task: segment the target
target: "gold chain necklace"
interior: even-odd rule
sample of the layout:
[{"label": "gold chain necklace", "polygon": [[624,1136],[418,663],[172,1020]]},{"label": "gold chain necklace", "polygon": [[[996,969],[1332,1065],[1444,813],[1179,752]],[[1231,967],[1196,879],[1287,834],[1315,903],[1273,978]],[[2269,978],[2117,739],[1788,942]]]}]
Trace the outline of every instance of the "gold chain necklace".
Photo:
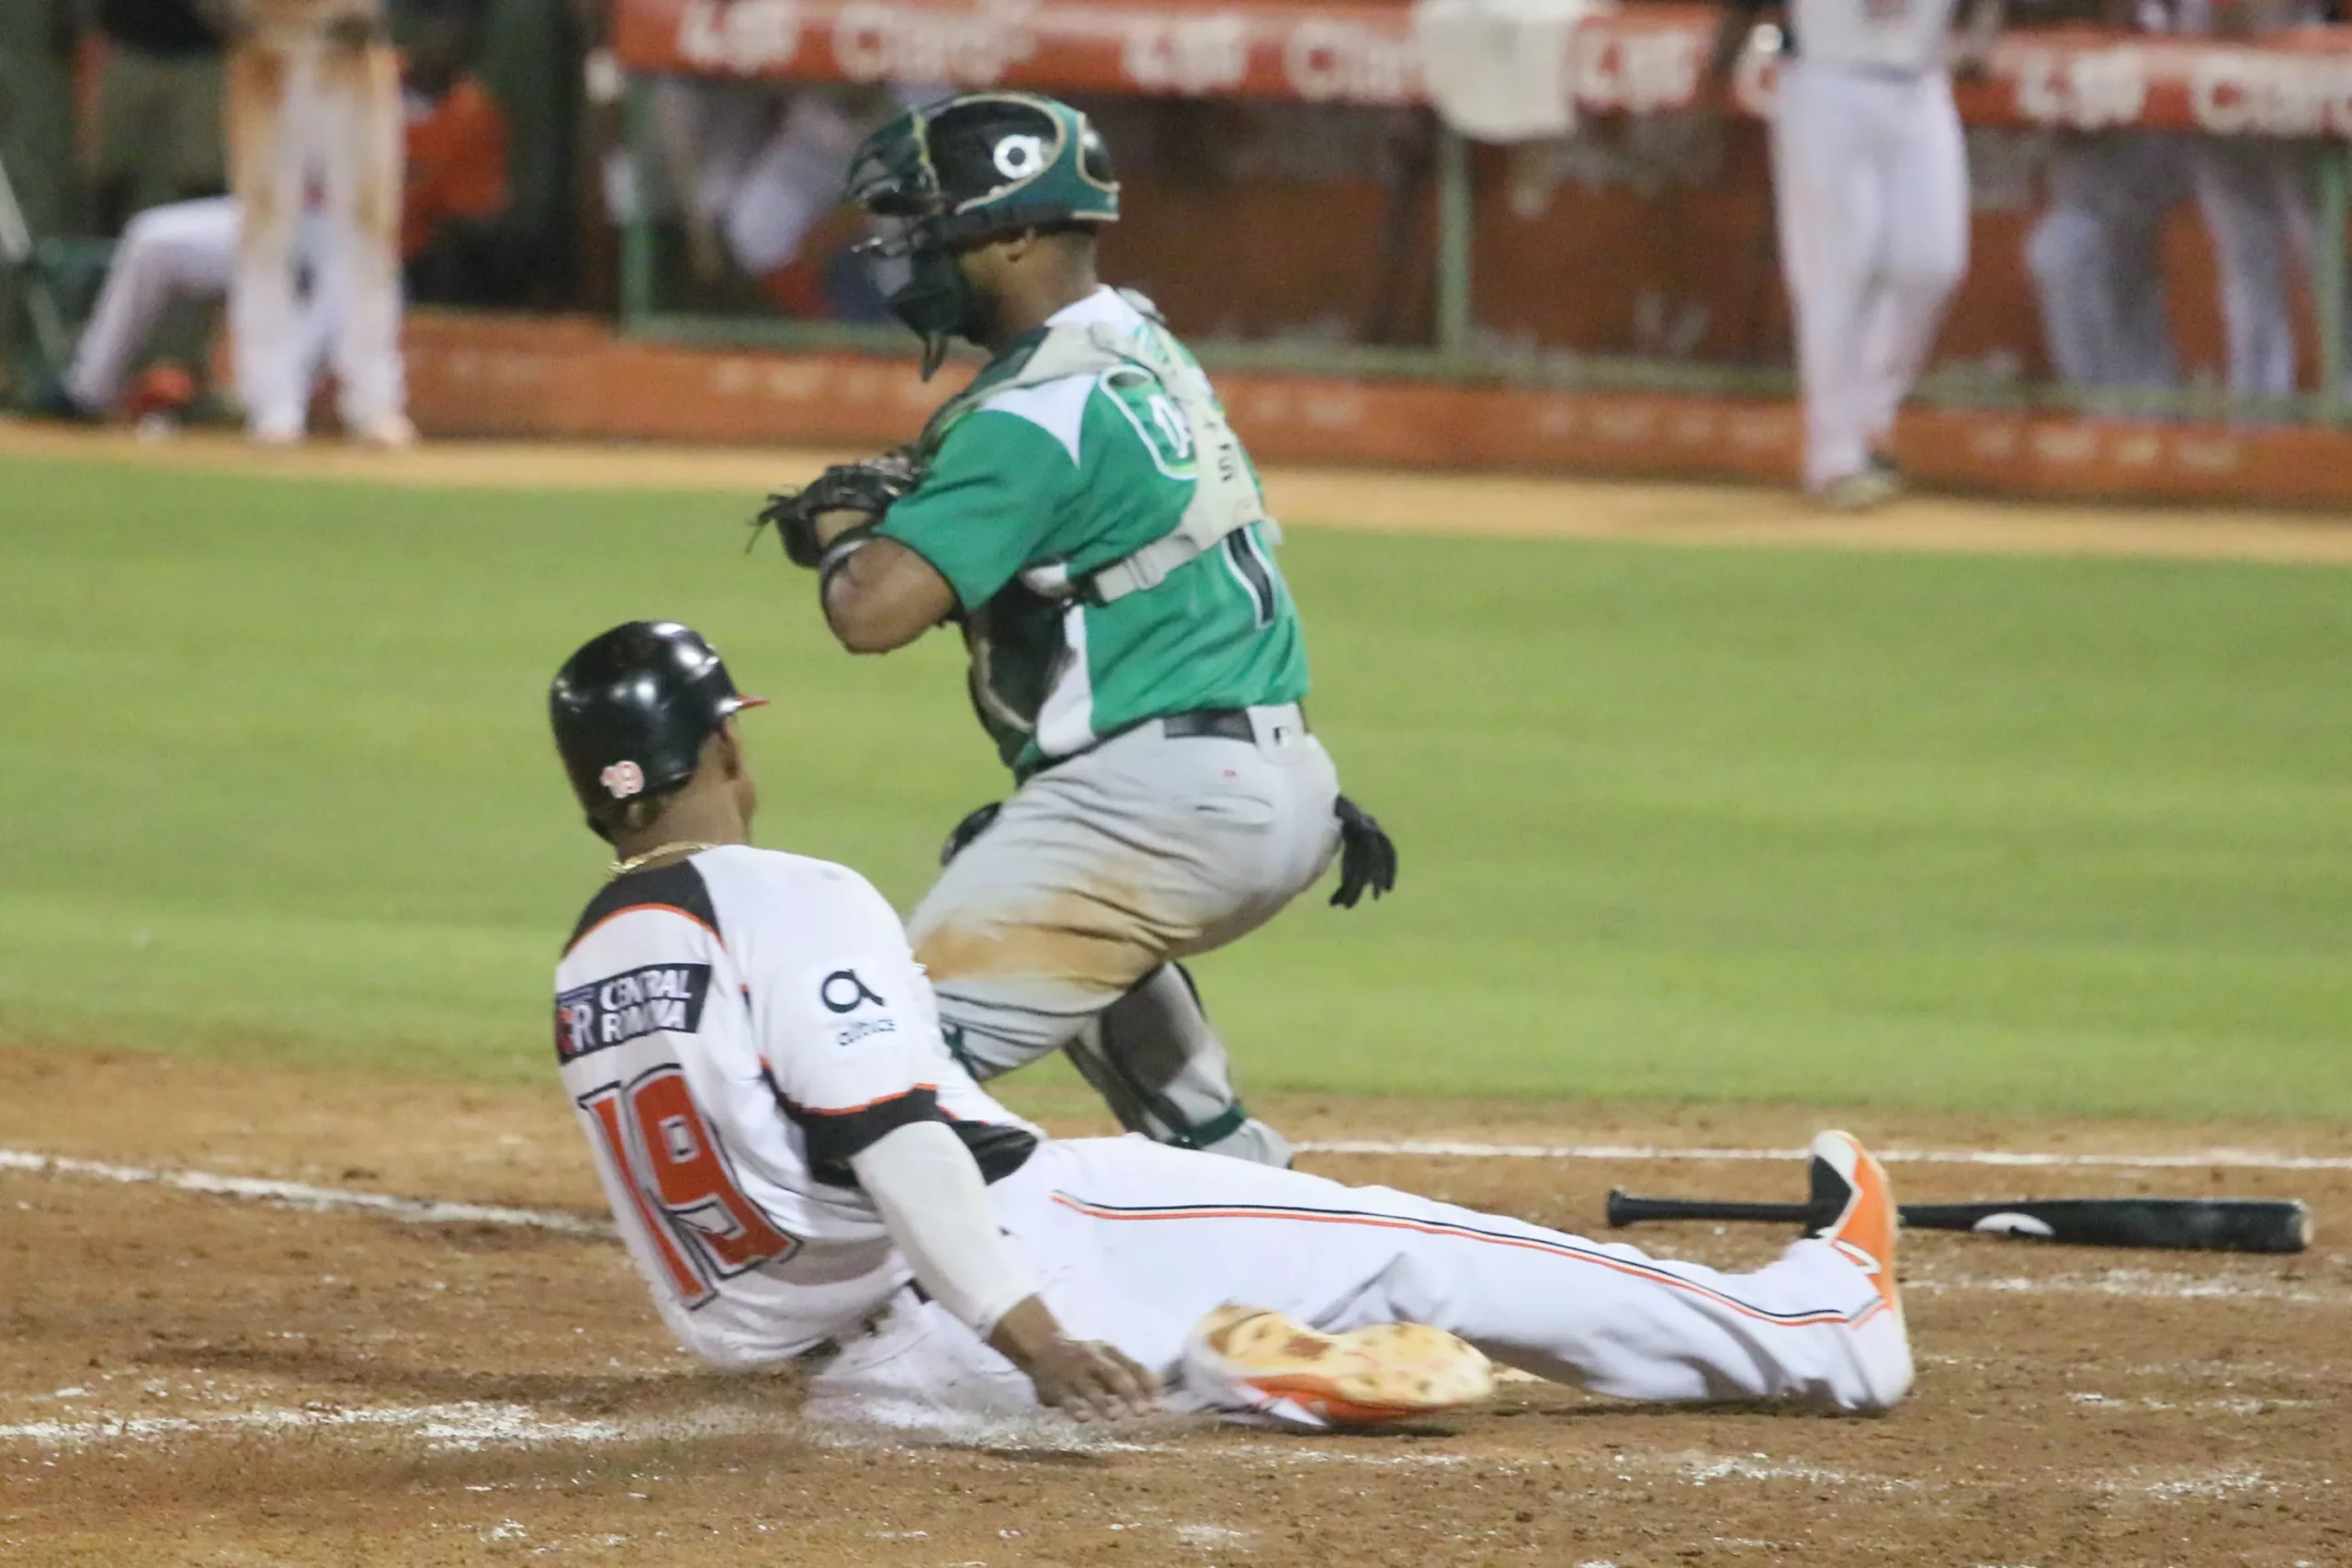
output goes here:
[{"label": "gold chain necklace", "polygon": [[673,841],[662,844],[639,854],[610,863],[608,866],[608,878],[615,878],[637,871],[650,862],[666,855],[681,852],[690,854],[722,847],[717,843],[703,841]]}]

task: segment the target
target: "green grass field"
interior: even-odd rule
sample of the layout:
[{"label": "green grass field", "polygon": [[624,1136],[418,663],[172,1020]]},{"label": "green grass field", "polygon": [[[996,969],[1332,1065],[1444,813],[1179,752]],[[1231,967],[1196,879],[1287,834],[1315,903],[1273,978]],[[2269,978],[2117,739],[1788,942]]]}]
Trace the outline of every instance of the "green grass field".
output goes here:
[{"label": "green grass field", "polygon": [[[2352,1099],[2352,571],[2213,564],[1971,558],[1297,534],[1283,556],[1309,621],[1316,716],[1352,793],[1394,829],[1405,859],[1399,895],[1351,916],[1308,903],[1199,973],[1253,1086],[1389,1092],[1776,1100],[2058,1112],[2345,1118]],[[702,626],[775,708],[746,721],[763,788],[763,841],[854,863],[904,906],[920,892],[944,828],[1003,785],[962,699],[958,650],[944,637],[887,660],[851,660],[823,634],[805,578],[741,547],[741,504],[709,495],[435,491],[1,461],[0,1036],[537,1078],[547,1070],[547,978],[555,946],[601,873],[601,846],[580,827],[544,732],[544,682],[573,645],[620,618],[669,615]]]}]

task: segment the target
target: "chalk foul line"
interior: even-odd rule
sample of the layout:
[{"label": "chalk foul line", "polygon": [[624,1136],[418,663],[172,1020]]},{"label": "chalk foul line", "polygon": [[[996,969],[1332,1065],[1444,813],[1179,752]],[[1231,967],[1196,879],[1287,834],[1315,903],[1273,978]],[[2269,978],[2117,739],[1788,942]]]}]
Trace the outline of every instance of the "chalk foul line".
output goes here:
[{"label": "chalk foul line", "polygon": [[183,1190],[267,1201],[311,1211],[374,1213],[411,1223],[489,1224],[600,1237],[617,1235],[610,1222],[559,1212],[415,1199],[303,1183],[187,1170],[165,1170],[0,1148],[0,1169],[82,1178],[127,1184],[153,1183]]}]

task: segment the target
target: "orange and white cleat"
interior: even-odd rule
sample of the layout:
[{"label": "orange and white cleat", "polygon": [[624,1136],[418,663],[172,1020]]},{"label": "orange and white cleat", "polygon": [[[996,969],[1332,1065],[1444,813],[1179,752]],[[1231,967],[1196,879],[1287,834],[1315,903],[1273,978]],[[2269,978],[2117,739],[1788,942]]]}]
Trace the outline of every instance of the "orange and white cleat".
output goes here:
[{"label": "orange and white cleat", "polygon": [[1891,1183],[1881,1163],[1850,1134],[1833,1130],[1818,1134],[1811,1145],[1810,1202],[1816,1218],[1807,1235],[1826,1241],[1848,1260],[1870,1275],[1885,1306],[1900,1319],[1902,1308],[1894,1268],[1900,1219]]},{"label": "orange and white cleat", "polygon": [[1482,1352],[1452,1334],[1428,1325],[1398,1323],[1375,1325],[1337,1335],[1310,1329],[1276,1312],[1229,1304],[1207,1314],[1196,1325],[1186,1348],[1182,1374],[1186,1391],[1212,1407],[1311,1429],[1379,1424],[1467,1407],[1492,1396],[1495,1369]]}]

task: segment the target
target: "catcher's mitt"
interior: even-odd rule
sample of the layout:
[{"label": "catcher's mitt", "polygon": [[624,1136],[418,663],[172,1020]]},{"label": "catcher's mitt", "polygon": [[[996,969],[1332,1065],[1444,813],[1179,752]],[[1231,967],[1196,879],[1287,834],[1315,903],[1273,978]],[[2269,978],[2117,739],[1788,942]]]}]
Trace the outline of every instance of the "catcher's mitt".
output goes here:
[{"label": "catcher's mitt", "polygon": [[862,513],[867,525],[878,523],[892,503],[916,489],[922,474],[910,450],[899,448],[865,461],[831,466],[806,487],[774,494],[753,522],[754,540],[760,528],[773,523],[788,559],[805,569],[816,569],[825,553],[817,530],[819,517],[840,510]]}]

